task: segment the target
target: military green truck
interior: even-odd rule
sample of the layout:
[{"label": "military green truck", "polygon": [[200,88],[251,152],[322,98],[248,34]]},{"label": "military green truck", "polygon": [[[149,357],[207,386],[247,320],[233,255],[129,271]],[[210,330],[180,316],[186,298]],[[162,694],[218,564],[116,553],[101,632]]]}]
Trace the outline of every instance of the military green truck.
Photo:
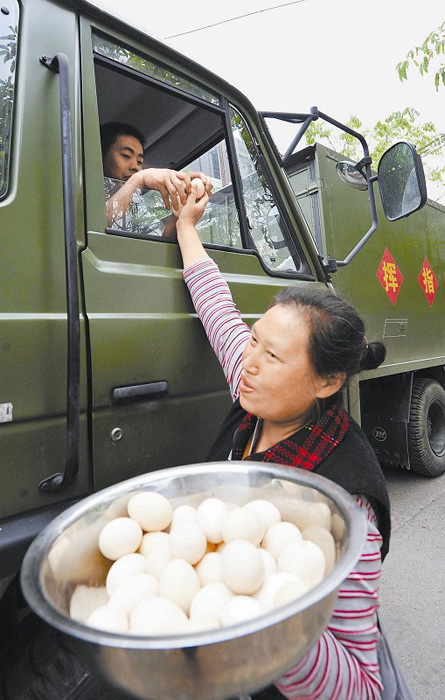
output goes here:
[{"label": "military green truck", "polygon": [[[397,467],[404,467],[424,476],[437,477],[445,472],[445,382],[444,365],[445,343],[443,282],[445,245],[445,207],[428,199],[426,206],[411,217],[388,222],[377,207],[380,226],[349,266],[339,267],[331,282],[339,294],[348,298],[360,309],[366,321],[368,338],[380,338],[385,344],[387,352],[385,363],[379,369],[362,373],[356,386],[349,388],[350,408],[361,423],[381,463]],[[339,155],[319,144],[292,155],[287,170],[291,184],[323,259],[344,260],[353,248],[367,208],[367,193],[356,188],[347,190],[335,171],[349,177]]]},{"label": "military green truck", "polygon": [[[304,280],[331,286],[357,306],[366,321],[369,338],[383,339],[387,347],[387,362],[377,370],[363,374],[349,386],[346,398],[350,412],[362,423],[380,459],[433,477],[445,472],[445,363],[444,296],[445,220],[443,208],[427,202],[421,163],[411,144],[397,144],[381,159],[378,175],[372,170],[367,145],[361,135],[349,130],[363,145],[363,159],[352,164],[320,145],[298,150],[305,130],[313,120],[323,118],[342,129],[348,128],[314,108],[303,114],[258,113],[242,94],[206,69],[83,0],[4,0],[0,8],[1,103],[0,112],[0,475],[0,616],[2,660],[23,616],[16,580],[22,558],[31,540],[61,510],[95,490],[148,471],[203,460],[230,401],[222,373],[206,339],[183,282],[181,258],[175,241],[158,235],[157,225],[168,216],[157,193],[143,191],[126,220],[107,225],[100,127],[109,122],[131,123],[146,139],[145,166],[202,171],[213,180],[214,193],[199,228],[201,238],[232,289],[237,306],[249,324],[259,316],[279,287]],[[271,118],[295,123],[296,137],[285,154],[279,153],[268,131]]]}]

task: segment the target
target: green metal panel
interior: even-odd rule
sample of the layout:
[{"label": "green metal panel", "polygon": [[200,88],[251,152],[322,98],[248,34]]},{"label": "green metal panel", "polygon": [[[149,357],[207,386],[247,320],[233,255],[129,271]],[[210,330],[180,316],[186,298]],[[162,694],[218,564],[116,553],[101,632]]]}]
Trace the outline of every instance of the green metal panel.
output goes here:
[{"label": "green metal panel", "polygon": [[85,333],[82,325],[82,395],[81,460],[79,476],[75,485],[61,495],[45,497],[37,491],[40,480],[64,469],[66,390],[66,333],[65,278],[58,76],[40,64],[39,59],[42,55],[52,56],[61,51],[67,55],[71,66],[71,94],[74,140],[77,145],[74,153],[75,173],[77,230],[79,246],[83,244],[84,236],[80,162],[79,121],[80,116],[78,71],[77,22],[74,12],[44,0],[23,0],[19,33],[18,70],[14,110],[13,149],[9,192],[0,205],[0,339],[0,404],[12,403],[12,422],[0,423],[0,443],[2,487],[0,491],[0,511],[2,518],[88,492],[88,476],[86,421]]},{"label": "green metal panel", "polygon": [[[88,249],[83,254],[86,305],[89,321],[92,360],[94,477],[96,488],[137,473],[172,465],[203,460],[230,403],[224,377],[193,308],[182,278],[180,255],[176,245],[160,241],[138,240],[90,232]],[[248,323],[263,313],[273,293],[283,286],[283,279],[267,277],[255,256],[231,252],[211,251],[231,286],[237,305]],[[168,397],[157,400],[111,406],[112,388],[161,380],[169,382]],[[122,430],[123,438],[114,444],[110,437],[115,427]]]},{"label": "green metal panel", "polygon": [[[2,425],[0,433],[1,455],[1,474],[4,481],[0,493],[0,505],[1,519],[6,519],[24,513],[29,513],[39,508],[44,508],[58,501],[73,499],[87,493],[88,489],[88,476],[85,457],[88,453],[86,416],[82,414],[80,429],[81,434],[80,453],[82,457],[78,479],[61,494],[55,495],[43,494],[38,491],[38,483],[57,472],[63,472],[65,460],[65,444],[66,424],[64,416],[55,419],[43,416],[41,420],[23,421],[15,421]],[[0,565],[0,579],[2,570]]]}]

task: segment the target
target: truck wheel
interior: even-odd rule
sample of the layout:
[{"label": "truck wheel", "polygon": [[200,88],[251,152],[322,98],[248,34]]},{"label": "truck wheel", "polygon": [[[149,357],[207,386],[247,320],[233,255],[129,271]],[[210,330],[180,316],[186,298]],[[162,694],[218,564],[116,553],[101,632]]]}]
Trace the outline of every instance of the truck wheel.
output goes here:
[{"label": "truck wheel", "polygon": [[434,477],[442,475],[445,471],[445,390],[437,381],[427,378],[416,378],[413,384],[408,431],[408,439],[410,462],[411,468],[417,473],[425,476]]}]

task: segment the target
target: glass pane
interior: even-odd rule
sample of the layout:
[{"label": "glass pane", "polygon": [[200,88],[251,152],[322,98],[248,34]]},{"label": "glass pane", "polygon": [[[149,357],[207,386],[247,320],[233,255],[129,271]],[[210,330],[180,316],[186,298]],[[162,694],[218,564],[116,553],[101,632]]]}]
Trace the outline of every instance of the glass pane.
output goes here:
[{"label": "glass pane", "polygon": [[294,272],[301,267],[296,253],[290,243],[285,236],[284,229],[279,212],[258,158],[258,152],[242,116],[232,107],[230,113],[238,165],[241,175],[243,190],[243,195],[253,244],[266,265],[273,271],[282,272]]},{"label": "glass pane", "polygon": [[222,141],[184,169],[187,172],[202,172],[212,180],[213,186],[212,194],[203,216],[196,226],[200,237],[203,242],[229,247],[242,248],[238,216],[233,191],[226,145],[224,141]]},{"label": "glass pane", "polygon": [[93,50],[102,55],[161,81],[202,99],[214,104],[219,104],[220,101],[218,96],[178,74],[171,72],[169,68],[163,66],[155,63],[139,54],[132,51],[117,44],[112,40],[95,33],[93,33]]},{"label": "glass pane", "polygon": [[[202,172],[212,180],[213,188],[211,199],[202,218],[196,226],[202,242],[223,246],[242,248],[237,212],[234,199],[227,154],[226,143],[223,141],[183,168],[183,172]],[[172,213],[165,208],[162,197],[157,191],[137,189],[125,211],[119,210],[115,199],[111,206],[109,228],[142,234],[171,237],[174,226],[174,217],[171,222]],[[125,182],[107,177],[104,180],[106,201],[113,197]]]},{"label": "glass pane", "polygon": [[7,189],[10,160],[12,129],[12,118],[14,89],[16,69],[17,39],[19,12],[17,3],[12,0],[6,0],[2,5],[0,15],[0,196],[4,195]]},{"label": "glass pane", "polygon": [[[116,200],[111,199],[111,208],[107,215],[112,218],[108,222],[109,228],[133,233],[162,236],[171,214],[165,207],[161,195],[156,191],[151,190],[137,189],[133,194],[127,208],[123,210],[118,207]],[[112,197],[118,192],[126,181],[104,177],[105,197],[107,205]]]}]

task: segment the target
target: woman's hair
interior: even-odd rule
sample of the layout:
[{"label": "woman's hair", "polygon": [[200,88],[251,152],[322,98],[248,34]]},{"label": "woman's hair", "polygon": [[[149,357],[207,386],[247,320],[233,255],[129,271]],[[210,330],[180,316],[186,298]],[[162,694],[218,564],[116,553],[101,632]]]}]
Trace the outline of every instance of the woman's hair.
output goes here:
[{"label": "woman's hair", "polygon": [[102,125],[100,129],[101,133],[101,139],[102,157],[104,158],[119,136],[124,135],[131,136],[139,140],[143,148],[145,149],[144,138],[140,131],[131,125],[117,122],[109,122],[109,123]]},{"label": "woman's hair", "polygon": [[302,283],[297,285],[288,287],[276,294],[272,300],[270,307],[277,305],[290,306],[305,314],[310,329],[309,356],[313,370],[320,378],[328,378],[340,373],[345,373],[348,378],[365,369],[377,368],[385,360],[386,351],[385,346],[380,341],[368,343],[365,337],[364,323],[354,307],[327,289],[318,287],[311,283]]}]

